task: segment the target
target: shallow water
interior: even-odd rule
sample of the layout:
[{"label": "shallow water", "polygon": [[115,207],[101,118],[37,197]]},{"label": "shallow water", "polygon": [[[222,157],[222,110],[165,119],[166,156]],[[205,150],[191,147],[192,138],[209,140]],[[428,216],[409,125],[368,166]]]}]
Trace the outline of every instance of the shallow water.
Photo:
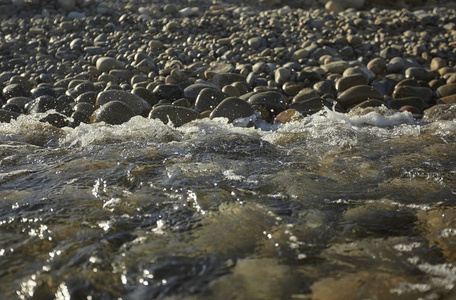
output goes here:
[{"label": "shallow water", "polygon": [[26,117],[0,127],[0,293],[6,299],[354,299],[448,299],[455,297],[456,271],[456,122],[445,121],[424,125],[407,113],[383,114],[375,112],[362,116],[349,116],[327,110],[303,120],[282,125],[268,125],[255,120],[256,127],[236,127],[222,119],[195,121],[179,128],[170,127],[158,121],[136,117],[120,126],[96,124],[59,129]]}]

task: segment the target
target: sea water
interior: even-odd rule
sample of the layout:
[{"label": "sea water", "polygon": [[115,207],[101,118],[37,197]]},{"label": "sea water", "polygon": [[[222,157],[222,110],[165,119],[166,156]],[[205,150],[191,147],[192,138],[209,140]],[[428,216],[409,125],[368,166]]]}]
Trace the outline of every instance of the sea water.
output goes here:
[{"label": "sea water", "polygon": [[380,109],[363,115],[341,114],[327,109],[298,121],[282,124],[267,124],[255,116],[228,124],[226,119],[197,120],[177,128],[158,121],[135,117],[123,125],[83,124],[76,128],[57,128],[28,116],[0,125],[0,295],[5,299],[339,299],[449,299],[455,295],[456,273],[456,121],[440,121],[428,124],[415,120],[409,112],[391,113]]}]

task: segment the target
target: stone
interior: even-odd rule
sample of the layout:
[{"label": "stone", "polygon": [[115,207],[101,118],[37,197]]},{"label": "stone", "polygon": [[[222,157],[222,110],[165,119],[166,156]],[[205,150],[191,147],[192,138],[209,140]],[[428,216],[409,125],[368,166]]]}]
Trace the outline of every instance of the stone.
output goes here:
[{"label": "stone", "polygon": [[43,95],[33,100],[27,104],[27,111],[29,114],[38,113],[43,113],[49,110],[54,109],[58,112],[62,113],[68,116],[70,116],[72,112],[72,107],[67,103],[60,101],[55,98],[48,95]]},{"label": "stone", "polygon": [[207,111],[208,110],[212,110],[226,98],[228,98],[226,94],[218,90],[211,88],[205,88],[201,90],[196,99],[195,106],[195,110],[199,112]]},{"label": "stone", "polygon": [[432,102],[434,98],[434,92],[429,88],[424,87],[406,86],[401,85],[396,87],[392,95],[394,99],[409,97],[417,97],[422,98],[424,102],[428,104]]},{"label": "stone", "polygon": [[200,12],[199,9],[199,7],[187,7],[178,11],[180,16],[186,18],[184,17],[198,16]]},{"label": "stone", "polygon": [[429,81],[430,75],[428,71],[426,69],[417,67],[410,67],[405,70],[405,77],[417,80]]},{"label": "stone", "polygon": [[241,94],[238,89],[231,85],[227,85],[222,88],[222,92],[230,96],[231,97],[240,97],[241,95]]},{"label": "stone", "polygon": [[286,109],[277,115],[274,119],[275,122],[278,123],[287,123],[293,121],[298,121],[302,119],[303,118],[302,114],[298,111],[294,109]]},{"label": "stone", "polygon": [[430,66],[430,70],[432,71],[436,71],[442,68],[447,66],[447,61],[445,59],[438,57],[434,57],[431,61]]},{"label": "stone", "polygon": [[8,123],[12,120],[17,118],[20,114],[20,113],[15,112],[3,109],[0,109],[0,123]]},{"label": "stone", "polygon": [[116,100],[112,100],[102,105],[97,109],[95,110],[90,119],[90,123],[100,122],[104,122],[109,124],[116,125],[129,121],[132,117],[136,115],[130,107],[126,103]]},{"label": "stone", "polygon": [[274,115],[276,115],[282,111],[286,109],[287,101],[284,95],[278,92],[272,91],[265,91],[267,92],[262,92],[254,94],[248,99],[248,103],[252,105],[257,105],[265,107],[268,110]]},{"label": "stone", "polygon": [[[147,116],[151,108],[150,104],[140,97],[134,94],[121,90],[107,90],[99,93],[96,100],[95,107],[99,107],[104,105],[112,101],[119,101],[127,105],[132,111],[134,115],[140,115]],[[118,105],[114,107],[118,107]]]},{"label": "stone", "polygon": [[228,97],[221,102],[210,114],[210,119],[222,117],[227,118],[231,124],[235,119],[249,117],[253,115],[255,111],[249,103],[239,98],[233,97]]},{"label": "stone", "polygon": [[425,104],[422,98],[416,97],[406,97],[404,98],[394,99],[387,102],[388,104],[391,108],[399,110],[401,107],[406,106],[411,106],[415,107],[421,112],[423,111]]},{"label": "stone", "polygon": [[367,68],[371,71],[376,74],[381,74],[385,71],[387,63],[386,60],[380,57],[378,57],[369,61],[368,65],[367,63]]},{"label": "stone", "polygon": [[120,69],[124,68],[124,63],[114,58],[110,57],[101,57],[97,59],[96,63],[96,67],[98,71],[103,72],[108,72],[114,69]]},{"label": "stone", "polygon": [[[290,109],[294,109],[298,111],[303,115],[305,116],[313,114],[321,110],[325,107],[332,109],[332,107],[336,104],[331,101],[323,98],[317,97],[310,99],[291,103],[289,106]],[[345,111],[342,109],[340,109],[340,105],[337,110],[340,111]]]},{"label": "stone", "polygon": [[352,110],[360,108],[376,107],[385,106],[388,108],[390,107],[383,101],[375,99],[371,99],[362,102],[356,105],[352,108]]},{"label": "stone", "polygon": [[439,97],[444,97],[456,94],[456,83],[451,83],[453,84],[446,84],[439,87],[436,92],[438,98]]},{"label": "stone", "polygon": [[22,109],[23,110],[26,104],[32,101],[34,99],[27,97],[14,97],[7,100],[6,104],[10,104],[15,105]]},{"label": "stone", "polygon": [[295,96],[293,97],[292,102],[292,103],[297,102],[305,101],[310,99],[318,97],[318,96],[317,92],[313,89],[307,88],[309,89],[305,89],[300,92]]},{"label": "stone", "polygon": [[142,87],[135,87],[131,92],[131,93],[140,97],[146,101],[147,102],[148,102],[151,107],[158,103],[159,99],[160,100],[159,96],[153,93],[153,92],[146,88]]},{"label": "stone", "polygon": [[329,80],[323,80],[325,81],[320,81],[314,84],[312,88],[321,96],[327,94],[334,94],[335,92],[335,86],[334,88],[331,81],[331,84]]},{"label": "stone", "polygon": [[371,86],[363,85],[359,85],[350,88],[340,94],[337,100],[340,105],[345,109],[349,108],[351,106],[356,105],[366,100],[372,99],[383,100],[383,94],[379,91]]},{"label": "stone", "polygon": [[98,94],[94,91],[88,91],[90,92],[86,92],[78,96],[75,100],[76,103],[84,102],[92,104],[95,104],[96,100]]},{"label": "stone", "polygon": [[73,109],[75,112],[78,111],[83,113],[89,116],[95,111],[95,109],[94,105],[91,104],[86,102],[79,102],[81,103],[77,103],[73,108]]},{"label": "stone", "polygon": [[435,105],[425,110],[423,116],[423,121],[427,122],[444,121],[452,121],[456,120],[456,104],[438,104],[440,105]]},{"label": "stone", "polygon": [[29,93],[24,85],[22,84],[16,83],[18,84],[10,84],[4,87],[2,91],[3,96],[5,99],[9,99],[15,97],[28,97],[29,95]]},{"label": "stone", "polygon": [[437,104],[456,104],[456,94],[454,94],[449,96],[443,97],[437,100]]},{"label": "stone", "polygon": [[363,42],[363,38],[361,36],[355,35],[350,35],[352,34],[348,35],[347,34],[346,40],[347,38],[347,41],[350,45],[355,46],[361,44]]},{"label": "stone", "polygon": [[176,84],[160,84],[154,88],[153,93],[157,95],[160,99],[166,99],[172,101],[176,100],[180,98],[184,97],[184,92],[180,86]]},{"label": "stone", "polygon": [[221,88],[226,85],[228,85],[238,81],[245,81],[247,76],[235,73],[217,73],[211,78],[210,82]]},{"label": "stone", "polygon": [[63,8],[65,10],[69,12],[75,10],[76,6],[76,4],[75,0],[58,0],[58,2],[59,6]]},{"label": "stone", "polygon": [[275,82],[280,85],[281,85],[287,81],[288,81],[291,75],[291,71],[287,68],[282,67],[275,70]]},{"label": "stone", "polygon": [[294,60],[298,60],[308,58],[310,53],[307,49],[298,49],[293,53],[292,57]]},{"label": "stone", "polygon": [[184,97],[189,99],[196,100],[196,99],[202,90],[207,88],[217,90],[219,90],[220,89],[216,86],[212,84],[207,82],[208,83],[197,83],[190,85],[184,89]]},{"label": "stone", "polygon": [[413,114],[414,115],[420,115],[421,117],[421,111],[417,108],[413,106],[409,105],[407,105],[400,107],[399,110],[400,111],[402,112],[407,111]]},{"label": "stone", "polygon": [[337,1],[327,1],[325,5],[325,9],[330,12],[337,13],[344,11],[344,6],[340,3]]},{"label": "stone", "polygon": [[342,77],[337,80],[335,86],[336,90],[340,93],[343,92],[349,88],[359,85],[365,85],[368,83],[366,78],[364,75],[360,74],[352,74],[354,75],[344,76]]},{"label": "stone", "polygon": [[162,105],[154,108],[150,112],[148,119],[160,119],[163,123],[168,124],[170,121],[175,127],[179,127],[185,124],[194,120],[202,118],[199,112],[190,108],[180,106],[168,105]]},{"label": "stone", "polygon": [[335,62],[331,62],[320,67],[327,73],[333,73],[342,74],[349,66],[349,64],[345,61],[333,61]]}]

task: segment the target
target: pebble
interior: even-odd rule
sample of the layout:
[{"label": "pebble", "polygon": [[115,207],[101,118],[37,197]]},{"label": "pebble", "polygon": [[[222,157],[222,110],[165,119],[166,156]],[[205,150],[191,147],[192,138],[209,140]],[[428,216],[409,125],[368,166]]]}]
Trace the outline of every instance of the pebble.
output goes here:
[{"label": "pebble", "polygon": [[446,84],[439,87],[436,92],[437,96],[438,97],[443,97],[452,95],[456,94],[456,83],[452,83],[450,84]]},{"label": "pebble", "polygon": [[434,92],[429,88],[423,87],[407,86],[404,85],[396,87],[392,95],[394,99],[409,97],[418,97],[422,99],[427,104],[431,104],[433,100],[434,96]]},{"label": "pebble", "polygon": [[456,104],[456,94],[454,94],[449,96],[443,97],[437,100],[437,104]]},{"label": "pebble", "polygon": [[379,91],[371,86],[363,85],[359,85],[350,88],[340,94],[337,100],[340,105],[345,109],[358,104],[366,100],[372,99],[383,100],[383,94]]},{"label": "pebble", "polygon": [[335,62],[331,62],[322,66],[322,69],[327,73],[333,73],[342,74],[349,66],[349,64],[345,61],[333,61]]},{"label": "pebble", "polygon": [[3,109],[0,108],[0,123],[7,122],[5,123],[9,123],[12,120],[17,118],[20,114],[20,113],[15,112]]},{"label": "pebble", "polygon": [[157,95],[159,97],[157,98],[173,101],[178,99],[184,97],[184,92],[182,88],[179,85],[175,84],[160,84],[154,88],[153,93]]},{"label": "pebble", "polygon": [[275,122],[280,123],[286,123],[294,121],[298,121],[302,119],[303,117],[301,113],[295,109],[286,109],[277,115],[274,119]]},{"label": "pebble", "polygon": [[366,77],[362,74],[354,74],[352,75],[344,76],[340,78],[336,81],[335,86],[336,90],[340,93],[343,92],[349,88],[359,85],[365,85],[368,83]]},{"label": "pebble", "polygon": [[249,103],[239,98],[233,97],[229,97],[224,99],[221,103],[217,105],[210,115],[210,119],[218,118],[220,117],[227,118],[230,123],[239,118],[244,118],[252,116],[256,112]]},{"label": "pebble", "polygon": [[264,92],[256,93],[248,98],[248,102],[252,105],[262,106],[272,113],[274,116],[286,109],[287,102],[285,96],[278,92],[272,91],[268,91]]},{"label": "pebble", "polygon": [[423,99],[418,97],[406,97],[404,98],[394,99],[387,102],[390,107],[394,109],[399,109],[404,106],[412,106],[418,109],[419,113],[420,112],[424,111],[425,103]]},{"label": "pebble", "polygon": [[121,124],[130,120],[134,116],[136,115],[130,107],[124,102],[116,100],[112,100],[104,104],[94,111],[94,112],[90,118],[91,123],[99,122],[103,122],[114,125]]},{"label": "pebble", "polygon": [[124,67],[124,63],[121,62],[114,58],[110,57],[101,57],[97,59],[96,63],[96,67],[98,71],[103,72],[108,72],[114,69],[121,69]]},{"label": "pebble", "polygon": [[175,127],[179,127],[187,123],[197,119],[202,118],[202,116],[197,111],[193,109],[180,106],[170,105],[160,105],[162,106],[154,107],[150,112],[148,118],[151,119],[160,119],[163,123],[168,124],[170,121]]},{"label": "pebble", "polygon": [[[112,101],[116,101],[124,103],[126,105],[130,108],[134,115],[143,115],[143,116],[148,114],[151,108],[150,104],[140,97],[136,95],[126,91],[120,90],[108,90],[99,93],[96,100],[95,106],[98,107],[102,106]],[[113,107],[119,108],[118,105]]]},{"label": "pebble", "polygon": [[305,116],[313,114],[321,110],[325,107],[332,109],[332,108],[334,104],[333,102],[319,97],[315,97],[310,99],[291,103],[289,106],[290,109],[294,109],[298,111],[303,115]]},{"label": "pebble", "polygon": [[208,88],[206,87],[200,91],[196,99],[195,106],[195,110],[199,112],[207,111],[208,110],[212,110],[226,98],[227,98],[227,95],[223,92],[212,88]]}]

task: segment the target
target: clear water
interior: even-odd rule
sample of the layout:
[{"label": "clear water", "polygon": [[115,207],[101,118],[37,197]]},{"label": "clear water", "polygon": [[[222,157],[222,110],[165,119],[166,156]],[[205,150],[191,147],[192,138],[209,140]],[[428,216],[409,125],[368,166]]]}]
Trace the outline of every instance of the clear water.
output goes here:
[{"label": "clear water", "polygon": [[157,121],[136,117],[122,125],[82,125],[75,129],[58,129],[27,117],[0,126],[0,294],[3,299],[419,299],[454,299],[456,279],[456,122],[419,123],[408,113],[385,114],[380,111],[361,116],[348,116],[327,110],[300,121],[281,125],[269,125],[256,121],[256,127],[236,127],[222,120],[199,120],[176,129]]}]

